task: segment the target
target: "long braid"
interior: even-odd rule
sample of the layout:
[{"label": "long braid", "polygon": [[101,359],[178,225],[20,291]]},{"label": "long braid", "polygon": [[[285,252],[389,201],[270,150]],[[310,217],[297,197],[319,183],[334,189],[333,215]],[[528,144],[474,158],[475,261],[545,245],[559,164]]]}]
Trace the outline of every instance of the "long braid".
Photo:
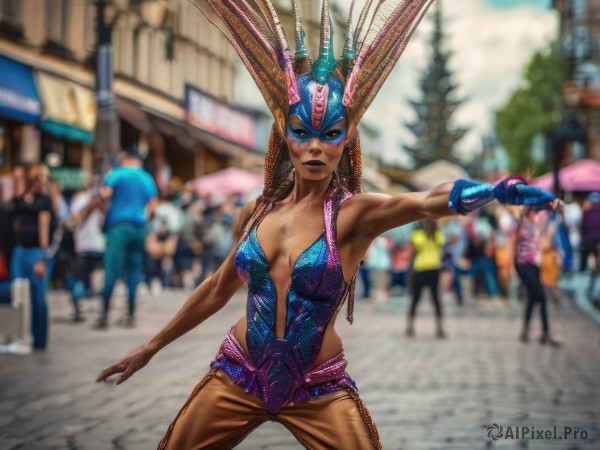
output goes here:
[{"label": "long braid", "polygon": [[283,199],[291,192],[294,183],[293,174],[293,166],[290,160],[287,145],[277,130],[277,128],[273,125],[270,136],[265,159],[264,178],[264,186],[263,191],[256,201],[255,207],[248,219],[244,225],[243,230],[242,239],[259,223],[275,204]]}]

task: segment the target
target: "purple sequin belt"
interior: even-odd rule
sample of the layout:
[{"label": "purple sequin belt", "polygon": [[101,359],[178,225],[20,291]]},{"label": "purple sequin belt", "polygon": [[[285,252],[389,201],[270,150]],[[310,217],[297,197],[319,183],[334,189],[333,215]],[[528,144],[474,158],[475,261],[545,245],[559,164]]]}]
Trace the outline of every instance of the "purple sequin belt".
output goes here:
[{"label": "purple sequin belt", "polygon": [[263,374],[257,369],[246,355],[243,349],[234,336],[232,327],[229,331],[214,360],[211,364],[211,368],[217,368],[223,370],[233,381],[247,392],[262,399],[268,411],[274,414],[278,412],[290,402],[299,403],[344,389],[349,389],[358,392],[355,383],[346,372],[347,362],[343,350],[333,357],[321,363],[303,375],[299,374],[297,379],[293,382],[294,387],[285,399],[277,398],[270,398],[269,394],[270,390],[263,380]]}]

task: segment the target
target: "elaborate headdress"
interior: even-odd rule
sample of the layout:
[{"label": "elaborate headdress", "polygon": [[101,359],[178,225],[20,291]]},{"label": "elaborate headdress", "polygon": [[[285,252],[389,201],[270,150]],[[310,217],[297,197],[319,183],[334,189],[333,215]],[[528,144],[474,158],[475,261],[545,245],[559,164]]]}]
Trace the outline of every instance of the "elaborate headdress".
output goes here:
[{"label": "elaborate headdress", "polygon": [[299,103],[306,97],[310,97],[312,125],[319,129],[329,101],[341,97],[348,123],[347,146],[334,177],[334,204],[339,204],[345,190],[355,193],[360,192],[361,167],[359,138],[357,131],[358,123],[403,52],[416,27],[434,0],[366,0],[355,26],[353,22],[354,0],[351,3],[340,63],[335,58],[333,48],[333,35],[328,0],[323,0],[319,52],[318,58],[312,63],[307,47],[297,0],[293,0],[295,51],[293,55],[285,33],[270,0],[193,0],[198,7],[210,21],[216,15],[220,20],[215,25],[220,28],[236,50],[256,83],[275,119],[266,156],[263,194],[257,199],[257,206],[246,226],[246,231],[252,228],[277,201],[286,197],[293,187],[292,168],[285,140],[286,124],[290,108]]}]

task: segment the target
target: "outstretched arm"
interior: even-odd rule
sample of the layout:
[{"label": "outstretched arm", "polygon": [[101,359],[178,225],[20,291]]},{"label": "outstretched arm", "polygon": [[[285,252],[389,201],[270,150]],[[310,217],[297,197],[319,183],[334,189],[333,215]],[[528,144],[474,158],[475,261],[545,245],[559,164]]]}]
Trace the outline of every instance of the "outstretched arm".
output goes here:
[{"label": "outstretched arm", "polygon": [[556,197],[552,194],[536,187],[527,185],[526,181],[519,177],[512,176],[504,179],[494,185],[462,180],[442,184],[430,191],[407,193],[391,196],[376,194],[363,194],[353,197],[351,219],[354,224],[354,234],[368,239],[372,239],[390,229],[429,217],[438,218],[454,214],[468,214],[495,200],[503,204],[524,205],[540,205],[552,202]]},{"label": "outstretched arm", "polygon": [[353,225],[354,237],[365,237],[369,242],[386,231],[399,226],[429,217],[439,218],[451,214],[448,208],[448,199],[454,183],[443,183],[430,191],[404,193],[393,196],[382,194],[365,193],[354,196],[348,203],[349,215],[347,216]]},{"label": "outstretched arm", "polygon": [[115,374],[122,373],[116,384],[122,383],[137,371],[145,366],[155,354],[167,345],[196,327],[218,311],[224,306],[243,283],[236,272],[233,263],[233,251],[214,275],[203,282],[192,292],[184,304],[171,320],[153,337],[146,343],[113,365],[103,370],[97,378],[98,383]]},{"label": "outstretched arm", "polygon": [[[214,275],[203,282],[192,292],[184,304],[171,320],[153,337],[146,343],[126,356],[115,364],[103,370],[97,378],[98,382],[104,381],[109,377],[118,373],[122,373],[116,384],[120,384],[125,381],[149,362],[154,355],[167,345],[199,325],[222,308],[242,285],[243,281],[238,275],[234,265],[234,256],[240,243],[237,244]],[[252,210],[252,205],[248,205],[244,213]]]}]

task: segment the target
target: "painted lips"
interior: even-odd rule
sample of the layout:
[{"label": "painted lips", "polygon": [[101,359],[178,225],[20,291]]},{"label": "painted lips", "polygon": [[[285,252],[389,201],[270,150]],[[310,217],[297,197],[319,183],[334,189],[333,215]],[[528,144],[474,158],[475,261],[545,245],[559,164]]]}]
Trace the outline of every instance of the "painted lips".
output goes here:
[{"label": "painted lips", "polygon": [[309,166],[323,166],[326,164],[322,161],[318,160],[310,160],[308,161],[303,163],[304,165]]}]

